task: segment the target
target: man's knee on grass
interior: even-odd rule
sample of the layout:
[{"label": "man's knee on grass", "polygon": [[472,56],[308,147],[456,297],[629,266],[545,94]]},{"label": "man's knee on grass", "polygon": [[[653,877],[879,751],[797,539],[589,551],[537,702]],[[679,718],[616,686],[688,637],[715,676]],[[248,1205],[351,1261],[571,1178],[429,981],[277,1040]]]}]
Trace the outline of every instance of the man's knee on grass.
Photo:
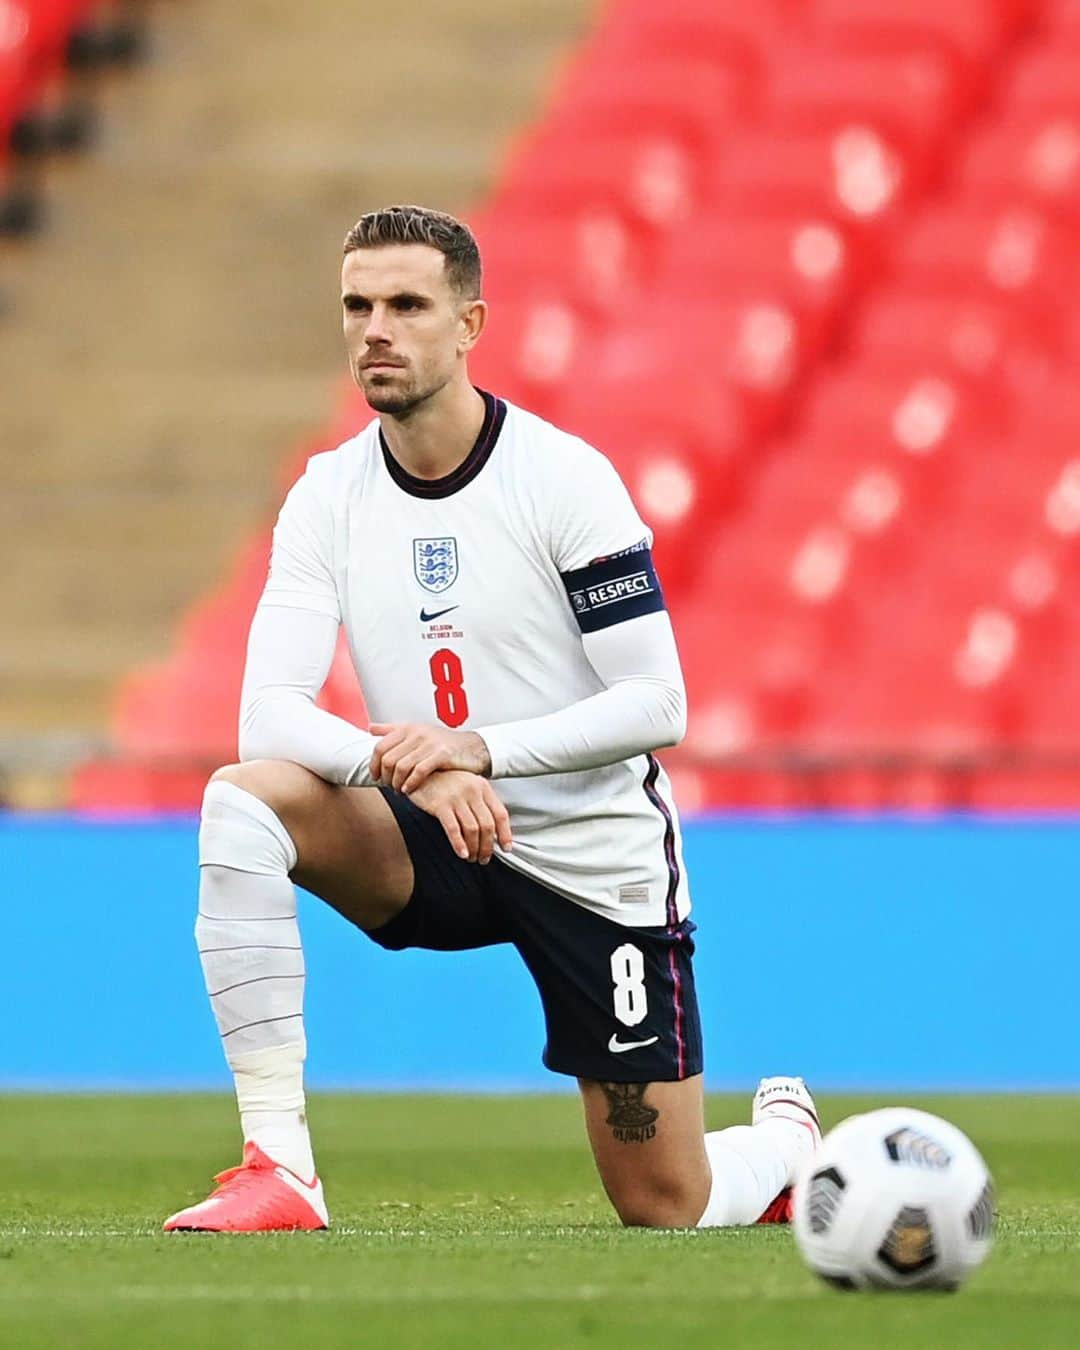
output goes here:
[{"label": "man's knee on grass", "polygon": [[653,1084],[601,1082],[594,1085],[602,1093],[604,1113],[602,1127],[594,1114],[591,1133],[597,1163],[605,1189],[623,1225],[630,1227],[678,1228],[696,1225],[707,1197],[708,1178],[695,1151],[681,1147],[683,1132],[674,1122],[664,1123],[664,1111]]}]

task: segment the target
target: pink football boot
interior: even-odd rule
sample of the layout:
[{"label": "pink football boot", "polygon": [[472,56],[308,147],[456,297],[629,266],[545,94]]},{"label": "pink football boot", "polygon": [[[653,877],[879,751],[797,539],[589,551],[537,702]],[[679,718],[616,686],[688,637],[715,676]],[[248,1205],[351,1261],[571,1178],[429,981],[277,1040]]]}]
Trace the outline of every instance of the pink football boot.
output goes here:
[{"label": "pink football boot", "polygon": [[328,1228],[328,1216],[323,1197],[322,1185],[317,1176],[309,1184],[271,1159],[252,1141],[245,1144],[242,1164],[216,1175],[217,1188],[207,1199],[173,1215],[164,1222],[164,1231],[251,1232],[318,1230]]}]

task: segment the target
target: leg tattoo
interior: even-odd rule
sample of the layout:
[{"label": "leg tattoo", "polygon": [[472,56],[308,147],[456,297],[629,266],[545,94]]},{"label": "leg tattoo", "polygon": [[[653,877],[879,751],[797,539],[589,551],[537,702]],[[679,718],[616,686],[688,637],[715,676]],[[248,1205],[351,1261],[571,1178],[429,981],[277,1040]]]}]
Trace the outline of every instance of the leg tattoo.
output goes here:
[{"label": "leg tattoo", "polygon": [[639,1143],[648,1141],[655,1136],[659,1110],[645,1104],[644,1097],[649,1085],[634,1083],[600,1083],[611,1111],[605,1123],[612,1127],[614,1138],[623,1143]]}]

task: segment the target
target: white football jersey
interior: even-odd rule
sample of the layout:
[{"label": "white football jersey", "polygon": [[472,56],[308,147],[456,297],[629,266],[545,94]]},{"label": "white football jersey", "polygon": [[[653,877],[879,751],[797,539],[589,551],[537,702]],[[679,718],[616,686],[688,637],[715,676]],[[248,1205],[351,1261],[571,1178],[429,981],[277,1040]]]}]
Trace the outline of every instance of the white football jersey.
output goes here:
[{"label": "white football jersey", "polygon": [[[277,525],[265,602],[322,612],[342,623],[372,721],[442,723],[456,729],[478,729],[554,713],[605,688],[584,653],[582,633],[624,611],[626,617],[663,608],[663,600],[647,557],[652,538],[609,460],[591,447],[528,412],[486,395],[487,417],[473,451],[453,473],[435,482],[411,477],[391,456],[376,420],[336,450],[315,455],[286,500]],[[630,926],[663,925],[679,921],[690,911],[678,819],[665,772],[653,756],[644,754],[605,767],[528,777],[500,777],[495,787],[510,813],[515,844],[502,860],[570,899]]]}]

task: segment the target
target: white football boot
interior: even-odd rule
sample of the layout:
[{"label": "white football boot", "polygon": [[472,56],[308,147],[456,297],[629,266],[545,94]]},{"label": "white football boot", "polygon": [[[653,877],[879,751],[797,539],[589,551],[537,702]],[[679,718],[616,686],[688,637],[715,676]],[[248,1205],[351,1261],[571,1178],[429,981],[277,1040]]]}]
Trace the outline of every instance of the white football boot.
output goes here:
[{"label": "white football boot", "polygon": [[807,1127],[813,1136],[815,1149],[820,1145],[822,1134],[814,1100],[801,1077],[776,1076],[761,1079],[753,1097],[751,1125],[755,1125],[766,1119],[773,1118],[789,1119]]},{"label": "white football boot", "polygon": [[[775,1076],[762,1078],[753,1097],[751,1124],[755,1125],[771,1119],[783,1119],[807,1128],[812,1138],[812,1151],[820,1146],[822,1134],[814,1100],[801,1077]],[[789,1185],[781,1190],[756,1222],[760,1224],[791,1223],[793,1208],[793,1187]]]}]

